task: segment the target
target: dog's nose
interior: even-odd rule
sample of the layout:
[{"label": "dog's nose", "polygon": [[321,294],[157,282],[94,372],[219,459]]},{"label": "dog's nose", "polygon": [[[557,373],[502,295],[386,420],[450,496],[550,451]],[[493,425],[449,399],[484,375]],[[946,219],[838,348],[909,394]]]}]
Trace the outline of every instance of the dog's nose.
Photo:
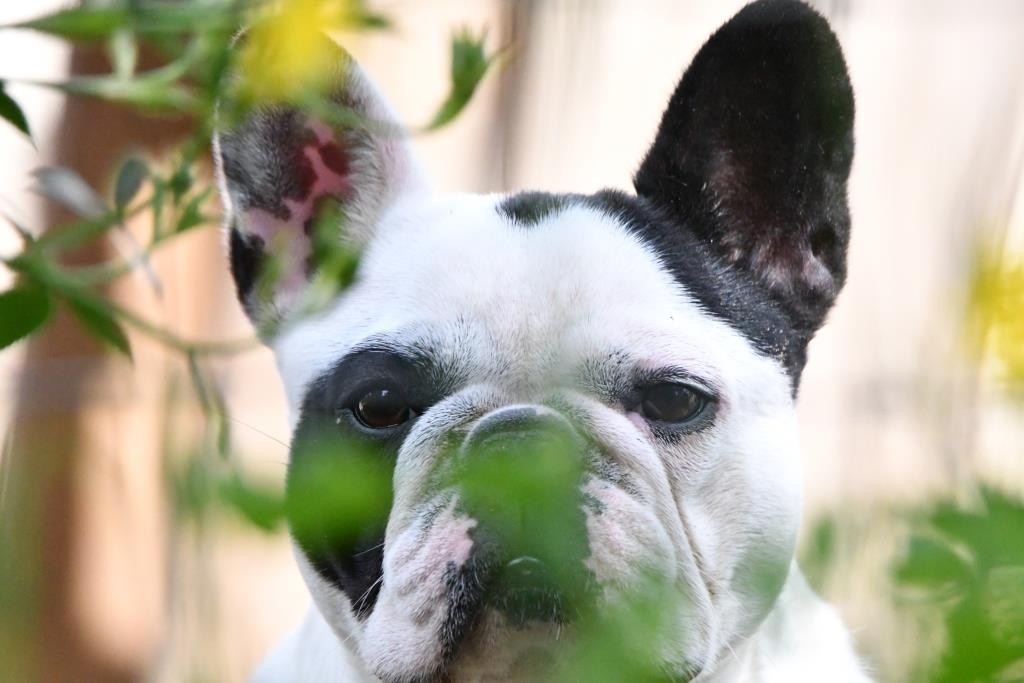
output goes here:
[{"label": "dog's nose", "polygon": [[510,455],[516,457],[543,457],[547,455],[562,458],[577,458],[583,449],[583,441],[569,421],[559,413],[543,406],[514,405],[502,408],[489,413],[472,428],[463,445],[462,452],[476,458],[497,455]]},{"label": "dog's nose", "polygon": [[587,444],[565,416],[542,406],[511,406],[489,413],[469,432],[461,448],[458,483],[465,512],[479,522],[474,534],[478,551],[488,555],[488,561],[498,569],[490,597],[491,603],[518,621],[552,618],[561,611],[565,599],[580,592],[584,559],[588,553],[581,489]]},{"label": "dog's nose", "polygon": [[542,406],[509,406],[488,414],[473,427],[462,445],[459,472],[459,481],[463,502],[473,516],[503,536],[506,545],[531,531],[530,526],[551,523],[544,516],[579,499],[578,488],[582,471],[583,440],[568,420],[555,411]]}]

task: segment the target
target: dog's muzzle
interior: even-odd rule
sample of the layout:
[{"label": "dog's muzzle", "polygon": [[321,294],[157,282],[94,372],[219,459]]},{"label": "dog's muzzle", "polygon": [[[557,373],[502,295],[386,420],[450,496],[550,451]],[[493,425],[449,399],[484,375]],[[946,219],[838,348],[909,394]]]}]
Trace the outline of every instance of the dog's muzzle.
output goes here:
[{"label": "dog's muzzle", "polygon": [[478,523],[473,531],[473,566],[484,571],[484,603],[504,613],[513,622],[565,620],[577,612],[590,589],[591,580],[582,563],[589,554],[581,489],[588,445],[566,418],[549,408],[538,406],[508,406],[486,415],[471,429],[460,449],[456,480],[464,512]]}]

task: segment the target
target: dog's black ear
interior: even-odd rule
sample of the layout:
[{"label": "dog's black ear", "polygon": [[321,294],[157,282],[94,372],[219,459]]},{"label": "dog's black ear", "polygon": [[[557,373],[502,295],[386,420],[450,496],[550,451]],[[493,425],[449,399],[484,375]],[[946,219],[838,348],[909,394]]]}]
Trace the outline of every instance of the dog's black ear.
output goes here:
[{"label": "dog's black ear", "polygon": [[330,108],[318,117],[290,104],[263,104],[252,108],[215,136],[214,147],[229,236],[230,261],[239,296],[247,313],[261,331],[271,330],[293,309],[333,244],[354,253],[371,238],[383,213],[404,194],[419,191],[426,185],[409,148],[407,136],[384,101],[354,61],[324,35],[325,47],[336,63],[327,99]]},{"label": "dog's black ear", "polygon": [[636,190],[706,242],[713,253],[765,286],[792,321],[794,330],[806,341],[822,323],[845,279],[849,221],[846,186],[853,155],[854,99],[841,49],[825,18],[796,0],[761,0],[745,7],[706,42],[684,75],[670,101],[653,144],[635,178]]}]

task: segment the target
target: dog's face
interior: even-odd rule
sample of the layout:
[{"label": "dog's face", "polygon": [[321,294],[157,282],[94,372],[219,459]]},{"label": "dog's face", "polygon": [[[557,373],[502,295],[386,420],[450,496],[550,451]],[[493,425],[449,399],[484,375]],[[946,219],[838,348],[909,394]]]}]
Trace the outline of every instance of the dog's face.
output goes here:
[{"label": "dog's face", "polygon": [[[230,221],[232,268],[245,309],[260,326],[277,323],[273,345],[293,412],[292,481],[324,443],[369,444],[392,483],[382,503],[388,514],[336,543],[317,531],[297,536],[300,564],[322,614],[374,674],[389,682],[487,674],[511,679],[540,650],[560,647],[552,634],[589,610],[601,611],[656,579],[672,609],[650,651],[661,669],[682,678],[710,668],[728,647],[752,632],[771,608],[789,570],[799,518],[800,483],[793,402],[809,339],[822,322],[844,280],[849,220],[845,188],[852,157],[853,99],[839,46],[824,20],[798,2],[767,0],[747,7],[709,40],[681,81],[635,181],[636,195],[607,191],[592,195],[434,196],[428,191],[403,137],[382,126],[339,129],[282,106],[259,110],[219,139],[218,152]],[[314,315],[301,314],[322,268],[310,225],[324,199],[340,204],[344,216],[337,239],[363,250],[354,281]],[[337,99],[377,123],[394,119],[354,64],[341,73]],[[468,476],[481,461],[526,487],[526,495],[505,489],[494,478]],[[277,276],[268,288],[259,274],[272,259]]]}]

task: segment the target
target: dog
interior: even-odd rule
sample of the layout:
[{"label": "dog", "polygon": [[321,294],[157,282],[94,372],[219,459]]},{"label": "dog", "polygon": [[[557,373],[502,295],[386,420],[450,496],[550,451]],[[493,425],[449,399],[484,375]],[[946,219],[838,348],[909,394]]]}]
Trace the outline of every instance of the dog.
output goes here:
[{"label": "dog", "polygon": [[[288,489],[305,457],[303,443],[332,441],[373,445],[390,488],[379,495],[385,516],[343,543],[294,532],[296,559],[315,602],[304,623],[269,655],[253,677],[257,681],[539,681],[595,618],[631,604],[640,586],[655,580],[663,611],[655,636],[635,644],[663,681],[869,681],[837,613],[812,593],[793,560],[801,509],[801,480],[794,407],[808,346],[844,284],[850,224],[846,190],[853,157],[854,99],[840,45],[825,19],[797,0],[760,0],[745,7],[710,37],[681,78],[634,180],[635,192],[435,196],[391,110],[357,65],[341,54],[334,101],[375,125],[331,123],[285,105],[262,106],[216,134],[214,146],[228,229],[230,266],[243,307],[273,349],[290,406],[293,437]],[[533,501],[495,488],[471,492],[457,475],[468,462],[505,462],[516,480],[548,479],[553,458],[572,474],[556,496],[562,516],[544,518]],[[325,201],[337,206],[335,242],[360,255],[352,279],[311,314],[310,295],[325,279],[314,223]],[[563,569],[582,580],[578,597],[552,577]],[[531,544],[556,528],[555,553]],[[502,531],[501,515],[521,521],[518,532]],[[546,444],[547,456],[526,444]]]}]

